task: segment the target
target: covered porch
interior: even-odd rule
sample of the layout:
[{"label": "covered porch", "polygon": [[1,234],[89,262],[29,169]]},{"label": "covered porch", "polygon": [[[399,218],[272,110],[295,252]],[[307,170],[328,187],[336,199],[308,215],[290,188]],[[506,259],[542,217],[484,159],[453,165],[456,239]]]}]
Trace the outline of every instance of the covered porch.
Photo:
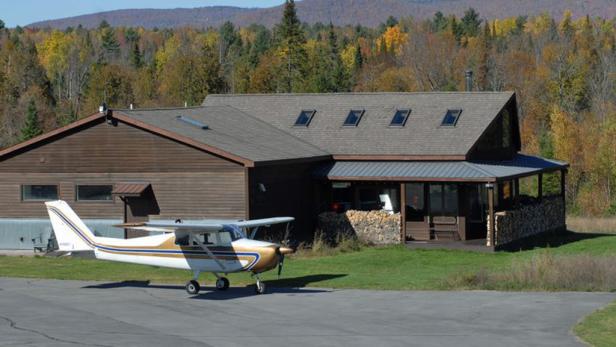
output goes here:
[{"label": "covered porch", "polygon": [[495,247],[544,229],[544,225],[533,226],[534,220],[525,225],[519,220],[529,217],[513,211],[546,211],[559,210],[556,223],[564,225],[564,193],[567,165],[556,161],[525,155],[518,154],[513,159],[505,161],[458,161],[436,162],[419,161],[407,162],[375,161],[341,161],[320,168],[317,174],[323,180],[319,198],[321,211],[333,211],[339,213],[349,210],[383,210],[391,214],[399,214],[400,221],[399,240],[413,245],[453,244],[460,245],[466,244],[470,247]]}]

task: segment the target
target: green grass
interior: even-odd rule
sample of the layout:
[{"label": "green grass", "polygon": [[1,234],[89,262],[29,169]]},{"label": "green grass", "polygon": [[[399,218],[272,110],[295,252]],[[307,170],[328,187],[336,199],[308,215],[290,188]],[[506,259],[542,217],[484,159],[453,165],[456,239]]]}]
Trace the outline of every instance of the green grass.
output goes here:
[{"label": "green grass", "polygon": [[[540,248],[525,251],[513,252],[482,253],[452,250],[410,250],[403,246],[395,246],[376,248],[363,248],[359,251],[319,257],[296,256],[286,259],[282,278],[278,280],[274,269],[263,276],[265,280],[276,286],[314,286],[338,288],[382,289],[391,290],[428,290],[467,289],[466,285],[450,280],[461,274],[471,274],[484,271],[497,273],[509,271],[514,265],[530,262],[533,258],[546,253],[556,256],[590,255],[616,257],[616,235],[592,236],[586,235],[584,239],[548,249]],[[15,277],[110,281],[149,281],[155,283],[175,283],[183,285],[191,276],[190,272],[156,267],[74,258],[26,257],[5,257],[0,257],[0,276]],[[229,275],[232,285],[246,285],[254,282],[247,273]],[[207,274],[200,278],[207,286],[212,284],[214,276]]]},{"label": "green grass", "polygon": [[606,307],[597,311],[586,317],[574,328],[575,334],[588,344],[597,347],[603,347],[614,346],[616,343],[616,301]]}]

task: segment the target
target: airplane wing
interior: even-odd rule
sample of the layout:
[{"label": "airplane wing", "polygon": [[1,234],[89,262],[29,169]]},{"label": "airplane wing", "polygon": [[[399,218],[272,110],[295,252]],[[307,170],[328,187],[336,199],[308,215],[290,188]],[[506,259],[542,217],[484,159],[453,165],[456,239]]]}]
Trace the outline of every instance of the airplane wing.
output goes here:
[{"label": "airplane wing", "polygon": [[192,233],[215,232],[223,229],[223,224],[217,223],[205,222],[183,223],[179,223],[159,221],[150,221],[152,222],[132,223],[126,223],[114,225],[114,227],[146,231],[167,232],[183,232]]},{"label": "airplane wing", "polygon": [[159,221],[155,221],[136,223],[126,223],[114,225],[114,227],[146,231],[167,232],[184,232],[193,233],[214,232],[222,230],[224,225],[234,225],[243,228],[252,228],[262,226],[267,226],[294,221],[294,217],[275,217],[273,218],[269,218],[243,221],[225,220],[204,221],[184,223],[183,222]]},{"label": "airplane wing", "polygon": [[294,217],[276,217],[272,218],[269,218],[252,220],[240,221],[227,224],[235,225],[242,228],[249,228],[261,226],[267,226],[275,224],[286,223],[294,221]]}]

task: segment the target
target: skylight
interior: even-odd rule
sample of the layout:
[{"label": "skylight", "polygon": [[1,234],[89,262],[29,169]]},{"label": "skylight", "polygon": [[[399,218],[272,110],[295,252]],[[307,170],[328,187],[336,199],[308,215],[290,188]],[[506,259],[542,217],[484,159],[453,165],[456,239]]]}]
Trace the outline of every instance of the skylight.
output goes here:
[{"label": "skylight", "polygon": [[294,126],[303,126],[308,127],[313,117],[316,112],[316,110],[302,110],[297,118],[295,123]]},{"label": "skylight", "polygon": [[204,130],[206,130],[210,128],[205,124],[199,121],[192,118],[180,115],[179,115],[175,117],[177,118],[176,119],[187,124],[200,128]]},{"label": "skylight", "polygon": [[348,115],[343,124],[343,126],[357,126],[361,119],[364,113],[364,110],[351,110]]},{"label": "skylight", "polygon": [[456,125],[462,111],[463,110],[457,109],[448,109],[442,121],[441,126],[454,126]]},{"label": "skylight", "polygon": [[390,126],[396,126],[403,127],[405,124],[411,111],[410,109],[401,109],[397,110],[393,117],[391,121]]}]

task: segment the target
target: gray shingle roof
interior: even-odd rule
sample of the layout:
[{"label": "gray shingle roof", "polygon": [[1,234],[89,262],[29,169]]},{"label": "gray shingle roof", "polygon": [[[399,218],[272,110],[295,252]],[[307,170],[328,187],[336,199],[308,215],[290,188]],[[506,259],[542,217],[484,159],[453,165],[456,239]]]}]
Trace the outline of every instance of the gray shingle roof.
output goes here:
[{"label": "gray shingle roof", "polygon": [[315,171],[315,177],[334,179],[338,178],[348,179],[383,178],[399,180],[442,179],[462,179],[467,180],[490,181],[496,179],[524,175],[531,175],[537,173],[567,167],[565,163],[522,154],[518,154],[512,160],[488,162],[448,161],[437,162],[431,161],[411,161],[407,162],[395,161],[338,161],[334,163],[324,165]]},{"label": "gray shingle roof", "polygon": [[[170,131],[207,145],[214,147],[243,158],[256,162],[328,156],[326,152],[317,147],[276,128],[235,108],[224,106],[208,106],[191,108],[163,109],[123,110],[119,111],[127,116],[152,126]],[[188,117],[208,126],[208,130],[177,120],[178,116]]]},{"label": "gray shingle roof", "polygon": [[[208,95],[203,104],[207,106],[215,106],[228,105],[247,113],[281,130],[316,146],[331,154],[338,155],[466,155],[490,123],[513,96],[514,92],[431,92],[429,93],[381,93],[305,94],[258,94],[236,95]],[[410,108],[412,111],[405,127],[388,127],[396,109]],[[358,127],[342,127],[343,122],[351,109],[366,109]],[[441,127],[440,125],[447,109],[462,109],[462,113],[455,127]],[[317,111],[311,122],[309,127],[293,127],[300,110],[313,109]]]}]

